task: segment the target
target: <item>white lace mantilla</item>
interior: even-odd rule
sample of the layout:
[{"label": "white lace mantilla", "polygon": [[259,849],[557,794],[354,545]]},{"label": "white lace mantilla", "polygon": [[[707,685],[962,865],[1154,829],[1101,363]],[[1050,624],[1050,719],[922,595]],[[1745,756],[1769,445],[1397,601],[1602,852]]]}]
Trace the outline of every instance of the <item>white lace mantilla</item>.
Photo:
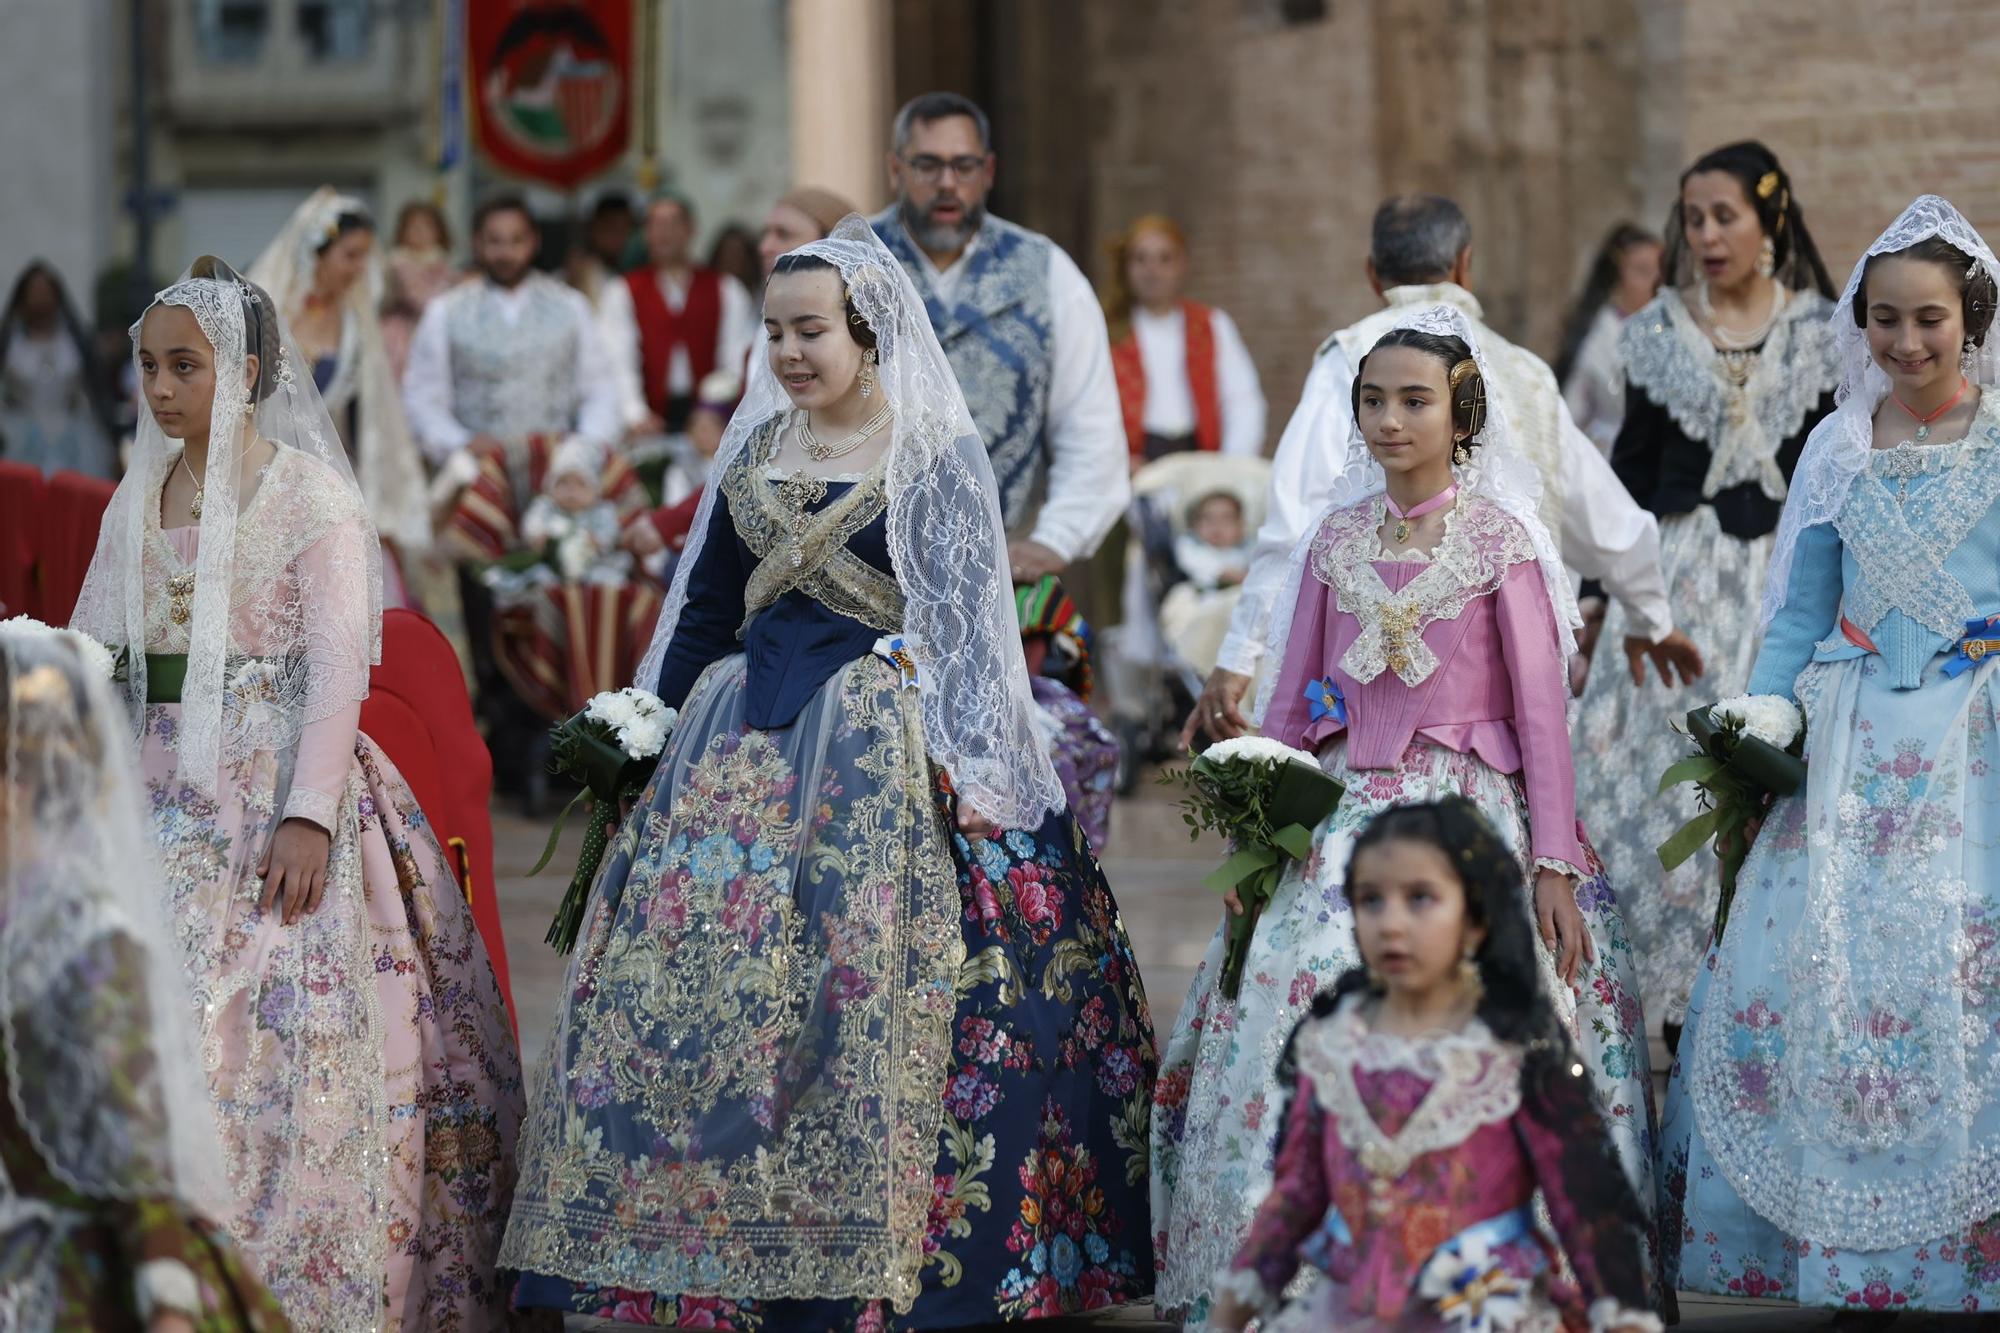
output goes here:
[{"label": "white lace mantilla", "polygon": [[1966,436],[1954,443],[1918,445],[1910,442],[1871,453],[1868,471],[1882,484],[1853,487],[1835,525],[1845,548],[1860,565],[1860,576],[1843,591],[1843,615],[1869,633],[1890,610],[1898,610],[1931,631],[1955,642],[1966,622],[1980,613],[1963,583],[1946,568],[1952,554],[2000,497],[2000,395],[1988,394]]},{"label": "white lace mantilla", "polygon": [[1776,459],[1783,442],[1803,426],[1810,411],[1841,379],[1836,345],[1827,322],[1831,304],[1814,292],[1790,292],[1762,347],[1749,354],[1750,370],[1740,386],[1730,378],[1726,361],[1691,314],[1678,290],[1668,289],[1628,321],[1620,345],[1629,384],[1644,389],[1690,439],[1708,444],[1712,458],[1702,486],[1705,499],[1738,484],[1753,483],[1771,500],[1784,500],[1788,486]]},{"label": "white lace mantilla", "polygon": [[1314,540],[1309,564],[1316,578],[1334,591],[1339,608],[1358,619],[1362,632],[1342,657],[1340,665],[1356,682],[1370,682],[1388,668],[1410,687],[1424,682],[1438,666],[1438,660],[1421,636],[1433,622],[1455,620],[1473,600],[1497,590],[1512,565],[1536,560],[1538,554],[1523,525],[1498,505],[1475,496],[1461,496],[1427,567],[1400,590],[1391,590],[1374,565],[1381,549],[1378,531],[1386,517],[1386,502],[1379,496],[1329,517]]},{"label": "white lace mantilla", "polygon": [[[1419,1157],[1456,1148],[1481,1128],[1510,1119],[1520,1108],[1521,1053],[1500,1041],[1476,1018],[1459,1031],[1412,1038],[1372,1032],[1358,1002],[1349,1000],[1330,1018],[1307,1024],[1299,1034],[1296,1056],[1300,1072],[1312,1079],[1316,1101],[1333,1122],[1341,1141],[1373,1175],[1400,1177]],[[1385,1134],[1370,1112],[1354,1079],[1357,1069],[1373,1073],[1408,1072],[1431,1081],[1431,1089],[1397,1134]]]}]

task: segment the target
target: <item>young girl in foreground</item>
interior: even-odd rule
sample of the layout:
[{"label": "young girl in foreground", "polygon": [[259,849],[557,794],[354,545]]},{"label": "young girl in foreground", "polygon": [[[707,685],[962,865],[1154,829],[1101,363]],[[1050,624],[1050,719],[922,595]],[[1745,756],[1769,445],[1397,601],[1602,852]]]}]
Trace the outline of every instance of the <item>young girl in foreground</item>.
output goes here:
[{"label": "young girl in foreground", "polygon": [[[1279,1076],[1289,1096],[1273,1184],[1239,1253],[1218,1280],[1211,1321],[1232,1332],[1259,1315],[1266,1333],[1289,1329],[1583,1329],[1660,1333],[1660,1317],[1645,1311],[1640,1209],[1593,1105],[1589,1080],[1540,986],[1518,860],[1468,801],[1451,795],[1441,801],[1391,808],[1357,836],[1346,877],[1362,964],[1317,998],[1287,1045]],[[1330,1278],[1287,1302],[1283,1295],[1303,1264]],[[1539,1190],[1555,1237],[1538,1226],[1533,1201]],[[1559,1276],[1558,1241],[1576,1281]]]}]

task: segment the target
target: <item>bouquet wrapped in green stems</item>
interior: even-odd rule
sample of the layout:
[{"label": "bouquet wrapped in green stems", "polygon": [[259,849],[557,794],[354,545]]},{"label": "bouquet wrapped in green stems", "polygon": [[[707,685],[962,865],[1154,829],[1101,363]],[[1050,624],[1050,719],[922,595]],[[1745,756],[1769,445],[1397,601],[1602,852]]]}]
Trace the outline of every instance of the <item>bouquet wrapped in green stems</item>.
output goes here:
[{"label": "bouquet wrapped in green stems", "polygon": [[552,768],[580,782],[583,788],[558,818],[542,856],[530,874],[538,874],[551,861],[568,817],[577,804],[589,797],[593,805],[576,869],[545,938],[560,953],[568,953],[574,946],[590,891],[623,802],[642,794],[678,714],[649,691],[629,688],[594,696],[584,710],[551,730]]},{"label": "bouquet wrapped in green stems", "polygon": [[1211,831],[1225,836],[1232,850],[1223,864],[1203,879],[1203,887],[1222,894],[1234,888],[1244,911],[1229,919],[1219,989],[1232,1002],[1239,993],[1249,945],[1259,919],[1290,863],[1310,857],[1313,829],[1337,808],[1345,786],[1324,772],[1312,754],[1263,737],[1244,737],[1215,744],[1193,759],[1185,770],[1164,774],[1162,780],[1188,787],[1180,808],[1192,838]]},{"label": "bouquet wrapped in green stems", "polygon": [[1662,866],[1670,871],[1685,862],[1697,849],[1713,840],[1721,871],[1721,891],[1713,930],[1715,939],[1721,939],[1742,866],[1748,855],[1752,825],[1763,818],[1777,798],[1797,792],[1806,778],[1804,717],[1795,703],[1779,696],[1740,696],[1688,712],[1684,724],[1676,728],[1696,743],[1699,752],[1675,763],[1662,775],[1659,794],[1685,782],[1698,788],[1702,809],[1657,849]]}]

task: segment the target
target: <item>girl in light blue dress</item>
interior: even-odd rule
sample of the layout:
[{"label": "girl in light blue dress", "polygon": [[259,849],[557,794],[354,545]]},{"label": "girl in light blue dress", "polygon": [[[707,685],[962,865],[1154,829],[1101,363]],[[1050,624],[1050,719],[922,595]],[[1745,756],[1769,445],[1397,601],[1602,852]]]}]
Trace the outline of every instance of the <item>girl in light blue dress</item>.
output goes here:
[{"label": "girl in light blue dress", "polygon": [[1989,339],[2000,263],[1975,230],[1942,198],[1918,198],[1857,264],[1833,316],[1846,365],[1839,409],[1814,431],[1794,478],[1773,560],[1752,692],[1793,697],[1807,717],[1807,783],[1772,809],[1746,862],[1724,936],[1708,948],[1671,1080],[1663,1136],[1661,1237],[1682,1290],[1782,1298],[1859,1313],[2000,1310],[2000,687],[2000,364]]}]

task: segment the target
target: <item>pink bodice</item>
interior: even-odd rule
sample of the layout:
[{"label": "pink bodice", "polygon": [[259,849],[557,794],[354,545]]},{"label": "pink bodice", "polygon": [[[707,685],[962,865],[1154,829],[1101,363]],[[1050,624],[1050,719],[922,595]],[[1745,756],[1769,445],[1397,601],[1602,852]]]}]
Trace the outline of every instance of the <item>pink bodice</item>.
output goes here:
[{"label": "pink bodice", "polygon": [[[1349,768],[1394,769],[1417,737],[1478,758],[1499,772],[1522,774],[1529,812],[1532,856],[1580,868],[1585,863],[1576,835],[1574,774],[1567,725],[1567,680],[1551,600],[1531,546],[1514,519],[1484,500],[1466,497],[1431,560],[1384,560],[1376,533],[1382,506],[1379,498],[1326,519],[1301,582],[1282,663],[1263,724],[1264,735],[1313,751],[1344,731]],[[1306,687],[1329,677],[1343,695],[1347,721],[1312,717]]]}]

